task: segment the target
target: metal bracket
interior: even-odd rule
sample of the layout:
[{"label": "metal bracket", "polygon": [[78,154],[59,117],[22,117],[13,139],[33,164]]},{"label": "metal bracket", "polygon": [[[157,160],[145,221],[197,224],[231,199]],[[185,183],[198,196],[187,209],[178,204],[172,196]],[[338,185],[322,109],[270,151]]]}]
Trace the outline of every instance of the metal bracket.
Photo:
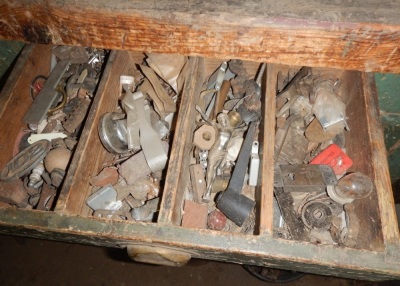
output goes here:
[{"label": "metal bracket", "polygon": [[57,96],[58,92],[56,89],[61,79],[68,68],[70,64],[70,60],[62,60],[57,63],[53,70],[50,74],[43,87],[33,102],[27,113],[25,115],[23,121],[28,124],[37,124],[44,119],[47,113]]},{"label": "metal bracket", "polygon": [[337,185],[337,180],[335,175],[331,167],[327,165],[300,165],[296,164],[294,165],[283,165],[276,167],[280,170],[276,170],[274,171],[281,175],[275,177],[275,187],[280,187],[283,183],[284,192],[325,192],[327,186]]},{"label": "metal bracket", "polygon": [[140,144],[144,153],[147,162],[152,172],[157,172],[163,170],[165,166],[168,159],[167,153],[163,146],[158,134],[153,128],[149,120],[149,113],[146,112],[145,101],[143,93],[139,91],[134,93],[128,90],[126,90],[127,93],[122,102],[127,108],[127,114],[133,116],[137,116],[138,120],[139,129],[140,135]]},{"label": "metal bracket", "polygon": [[251,155],[249,171],[249,177],[248,184],[251,186],[257,186],[259,172],[260,160],[259,153],[258,155],[259,149],[259,143],[258,141],[254,141],[252,145]]}]

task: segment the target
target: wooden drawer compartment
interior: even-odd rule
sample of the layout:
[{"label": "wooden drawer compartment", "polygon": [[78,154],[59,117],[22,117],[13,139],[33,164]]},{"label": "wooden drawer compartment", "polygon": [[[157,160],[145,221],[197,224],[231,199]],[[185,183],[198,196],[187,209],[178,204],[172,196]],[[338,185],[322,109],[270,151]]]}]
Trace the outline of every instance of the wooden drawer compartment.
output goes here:
[{"label": "wooden drawer compartment", "polygon": [[[268,240],[278,244],[284,244],[289,248],[299,248],[291,254],[294,260],[304,258],[298,251],[303,247],[308,251],[320,253],[313,258],[319,260],[325,252],[328,256],[345,255],[334,264],[361,262],[357,259],[361,253],[357,249],[368,255],[383,254],[386,266],[398,269],[400,265],[394,262],[396,255],[391,251],[393,245],[396,249],[399,244],[398,228],[393,207],[393,200],[386,162],[381,161],[386,160],[379,115],[375,84],[373,75],[360,72],[318,68],[311,69],[314,74],[330,74],[340,80],[338,95],[346,98],[346,114],[349,131],[344,131],[346,153],[353,159],[353,165],[346,173],[359,172],[365,173],[373,180],[374,188],[372,193],[369,197],[354,201],[354,211],[358,218],[358,224],[355,228],[359,233],[353,240],[353,244],[343,245],[320,245],[316,243],[284,240],[277,235],[277,230],[274,224],[275,207],[274,202],[274,152],[276,121],[275,113],[276,107],[275,97],[278,93],[278,79],[294,70],[298,72],[300,68],[276,65],[268,65],[262,84],[262,118],[259,128],[260,156],[262,163],[260,171],[260,185],[256,187],[255,196],[256,203],[255,210],[255,228],[247,237],[241,233],[226,233],[226,231],[198,230],[202,237],[224,236],[234,240],[239,237],[248,240],[257,241],[263,245],[262,241]],[[170,186],[164,196],[160,222],[184,228],[181,224],[184,216],[184,205],[188,190],[187,186],[192,184],[188,166],[195,163],[190,159],[193,152],[193,132],[197,129],[195,120],[197,112],[194,107],[199,103],[200,93],[205,90],[204,84],[212,73],[216,71],[225,59],[221,60],[204,58],[199,58],[197,72],[193,74],[197,82],[193,91],[194,95],[190,103],[191,113],[184,117],[180,117],[187,131],[182,138],[185,142],[180,152],[184,153],[182,165],[177,170],[168,170],[176,180],[177,184],[176,188]],[[253,62],[243,62],[249,75],[256,75],[261,64]],[[372,256],[366,260],[373,260]]]},{"label": "wooden drawer compartment", "polygon": [[[356,248],[380,251],[384,250],[384,237],[378,197],[381,178],[376,176],[377,169],[381,169],[371,161],[374,152],[380,152],[371,143],[370,119],[366,104],[368,99],[372,100],[370,86],[365,86],[364,82],[372,79],[362,73],[319,68],[311,70],[315,74],[328,74],[340,79],[339,95],[342,97],[347,96],[347,123],[350,131],[344,131],[345,139],[345,146],[347,153],[353,160],[353,167],[347,171],[351,173],[357,171],[365,173],[374,180],[376,188],[368,198],[354,201],[355,211],[359,216],[359,228],[363,230],[354,247]],[[270,65],[262,87],[264,94],[262,98],[262,108],[263,114],[259,128],[260,158],[263,163],[260,173],[260,183],[255,192],[256,204],[256,223],[254,234],[273,233],[272,198],[273,194],[274,144],[274,135],[276,126],[275,113],[275,95],[279,92],[273,87],[277,87],[278,74],[295,73],[287,66],[274,66]],[[171,193],[165,195],[172,200],[165,199],[163,209],[167,212],[162,215],[162,219],[175,225],[181,224],[185,193],[188,184],[192,184],[188,172],[193,143],[196,116],[195,105],[199,103],[199,95],[203,89],[194,90],[195,95],[191,104],[191,113],[184,117],[180,117],[186,126],[184,150],[185,158],[180,169],[170,171],[177,180],[177,187],[168,189]],[[204,70],[204,77],[199,76],[202,72],[195,74],[201,83],[198,87],[218,68],[222,61],[211,59],[201,59],[198,66],[198,70]],[[249,75],[255,75],[259,67],[259,63],[245,61],[244,65]],[[390,196],[390,189],[382,190]],[[297,72],[300,69],[293,69]]]},{"label": "wooden drawer compartment", "polygon": [[[107,113],[116,111],[122,98],[121,93],[120,76],[131,74],[135,70],[139,69],[137,66],[143,63],[146,57],[145,53],[139,53],[120,51],[113,51],[110,56],[105,77],[100,85],[98,93],[99,95],[98,101],[94,102],[94,106],[89,116],[88,123],[85,130],[84,139],[84,143],[78,147],[78,151],[81,155],[78,162],[76,162],[76,175],[69,181],[69,185],[62,194],[62,200],[57,209],[65,213],[89,216],[93,215],[93,210],[89,208],[86,202],[88,197],[100,188],[93,188],[89,182],[91,178],[95,177],[104,167],[120,165],[112,162],[119,159],[119,156],[111,153],[106,150],[101,141],[99,135],[99,123],[102,116]],[[172,165],[163,169],[161,177],[161,186],[159,192],[160,199],[163,193],[163,187],[167,171],[170,168],[174,169],[178,161],[173,159],[175,144],[172,144],[172,137],[176,135],[171,131],[169,139],[162,142],[169,142],[170,148],[168,152],[169,156],[168,164]],[[177,102],[177,110],[172,124],[175,125],[176,120],[180,111],[179,105],[184,106],[186,98],[184,97]],[[170,129],[179,132],[179,126],[174,126]],[[154,215],[153,223],[157,221],[157,215]],[[187,65],[190,66],[192,61],[187,61]],[[127,217],[131,220],[130,216],[127,212]],[[133,184],[128,181],[129,186]],[[179,92],[179,99],[182,95]],[[134,173],[134,168],[130,167]]]},{"label": "wooden drawer compartment", "polygon": [[[1,98],[1,111],[0,116],[1,128],[4,132],[0,144],[2,151],[0,162],[0,168],[8,171],[9,183],[15,186],[15,190],[20,189],[20,185],[15,183],[24,181],[24,189],[28,192],[29,202],[25,207],[41,210],[55,210],[61,192],[68,188],[68,183],[75,175],[76,158],[80,153],[75,151],[84,129],[84,125],[92,103],[97,100],[96,95],[97,85],[100,81],[105,64],[101,64],[102,60],[92,64],[88,62],[102,55],[106,61],[107,51],[101,50],[99,54],[94,50],[87,50],[87,54],[83,48],[58,47],[38,45],[25,47],[6,86],[2,91]],[[30,134],[41,133],[55,133],[63,132],[66,139],[60,138],[49,141],[50,148],[45,158],[41,160],[44,168],[44,173],[38,175],[45,181],[42,187],[27,187],[31,180],[30,175],[33,171],[25,172],[25,165],[14,170],[5,167],[10,160],[27,146]],[[38,95],[40,89],[49,87],[35,79],[46,77],[50,81],[55,79],[50,72],[50,65],[56,70],[59,63],[69,60],[66,71],[59,75],[61,79],[55,88],[63,97],[55,105],[53,113],[49,110],[40,122],[37,117],[38,111],[32,112],[29,108],[34,106],[37,101],[33,101],[33,97]],[[21,207],[28,202],[20,192],[14,191],[21,195],[17,198],[22,201],[9,202]],[[52,169],[59,168],[60,175],[54,181]],[[47,161],[48,154],[54,151],[62,151],[52,157],[53,161]],[[55,62],[55,54],[62,58],[59,62]],[[12,176],[15,173],[23,172],[25,175]],[[23,117],[30,112],[30,116],[27,120]],[[42,194],[34,192],[41,189]],[[27,155],[20,160],[27,160]],[[68,138],[71,143],[66,143]],[[18,166],[19,162],[13,166]]]},{"label": "wooden drawer compartment", "polygon": [[[384,251],[386,236],[399,235],[395,220],[393,226],[390,230],[385,227],[387,223],[380,210],[381,207],[388,208],[380,204],[387,204],[391,200],[392,193],[389,186],[382,188],[383,175],[381,161],[374,162],[373,158],[380,152],[385,155],[385,145],[378,145],[374,135],[380,127],[378,114],[372,111],[372,107],[376,102],[376,98],[373,75],[358,72],[318,68],[312,68],[311,73],[323,76],[329,76],[338,80],[338,96],[346,105],[346,118],[347,130],[343,132],[343,148],[354,163],[344,174],[359,172],[367,175],[373,182],[373,192],[367,197],[362,199],[354,200],[351,204],[354,209],[345,213],[349,215],[346,219],[350,225],[354,225],[353,230],[349,225],[349,233],[352,237],[347,238],[347,242],[338,242],[344,247],[350,247],[372,251]],[[271,86],[279,86],[278,80],[279,76],[289,74],[294,69],[287,66],[275,66],[270,68]],[[276,226],[272,225],[275,238],[276,236]],[[300,68],[294,68],[295,73]],[[388,197],[382,202],[382,197]],[[344,204],[345,210],[348,205]]]},{"label": "wooden drawer compartment", "polygon": [[[179,117],[185,127],[185,132],[182,138],[184,142],[180,151],[183,153],[183,160],[178,169],[170,170],[172,177],[176,178],[177,183],[176,186],[170,186],[163,201],[162,211],[160,217],[160,221],[167,223],[171,223],[174,225],[181,225],[184,213],[184,205],[185,197],[192,197],[185,201],[194,201],[199,205],[207,205],[198,198],[196,199],[194,194],[188,195],[190,189],[193,188],[193,182],[189,170],[192,165],[199,165],[193,163],[194,159],[193,153],[197,152],[193,145],[194,137],[194,133],[201,125],[198,121],[200,117],[199,113],[196,109],[196,105],[202,106],[201,109],[204,108],[201,102],[201,94],[205,94],[204,87],[211,75],[219,69],[223,61],[216,59],[207,59],[199,58],[197,62],[196,70],[193,74],[195,83],[191,91],[188,114],[183,117]],[[261,207],[261,197],[262,193],[259,186],[255,187],[251,187],[249,191],[250,195],[257,201],[254,214],[255,218],[255,229],[247,232],[254,234],[259,234],[266,222],[262,213]],[[247,61],[243,63],[243,68],[248,75],[255,77],[260,67],[259,63]],[[269,102],[265,101],[265,80],[261,85],[261,109],[264,111],[270,109],[266,106]],[[261,143],[264,137],[263,135],[264,121],[256,127],[256,135],[253,141],[257,139]],[[260,161],[262,162],[266,155],[266,150],[263,149],[264,144],[260,144],[261,151],[260,154]],[[236,228],[233,223],[229,228],[235,228],[234,232],[241,232],[241,228]],[[213,205],[215,200],[214,194],[212,196],[209,205]],[[206,171],[202,180],[206,178]],[[259,181],[264,179],[260,176]],[[209,154],[212,151],[208,150]]]},{"label": "wooden drawer compartment", "polygon": [[[158,218],[154,223],[117,220],[93,217],[85,202],[92,190],[88,180],[102,170],[102,164],[111,158],[98,138],[97,124],[101,115],[114,110],[117,103],[119,90],[119,77],[143,59],[143,54],[120,51],[113,51],[110,56],[81,137],[54,212],[48,212],[11,208],[0,208],[0,232],[4,233],[112,247],[127,247],[132,256],[138,258],[139,251],[146,252],[137,260],[146,261],[146,254],[150,257],[156,253],[160,257],[179,255],[183,262],[191,257],[264,266],[337,276],[371,280],[393,279],[400,277],[399,235],[396,221],[380,121],[374,80],[372,75],[367,73],[330,70],[337,75],[344,75],[341,86],[350,93],[347,114],[350,130],[346,142],[347,151],[354,161],[353,169],[364,172],[373,178],[375,189],[374,194],[356,207],[367,214],[361,223],[365,237],[360,237],[360,244],[354,247],[313,244],[309,242],[283,239],[275,236],[273,220],[275,117],[275,101],[278,71],[287,71],[289,67],[268,65],[262,83],[262,119],[260,125],[259,140],[261,147],[260,186],[256,188],[256,220],[254,233],[247,234],[182,227],[181,223],[185,189],[190,177],[188,170],[190,163],[189,156],[192,146],[196,112],[195,107],[205,79],[218,68],[222,61],[218,59],[190,58],[190,66],[178,112]],[[9,83],[2,93],[16,94],[19,83],[11,84],[12,76]],[[256,74],[260,63],[245,62],[249,74]],[[21,77],[29,79],[34,70],[20,69]],[[179,265],[179,260],[172,259],[172,264]],[[9,150],[10,146],[0,145],[5,149]],[[1,157],[1,162],[7,162],[6,158]]]}]

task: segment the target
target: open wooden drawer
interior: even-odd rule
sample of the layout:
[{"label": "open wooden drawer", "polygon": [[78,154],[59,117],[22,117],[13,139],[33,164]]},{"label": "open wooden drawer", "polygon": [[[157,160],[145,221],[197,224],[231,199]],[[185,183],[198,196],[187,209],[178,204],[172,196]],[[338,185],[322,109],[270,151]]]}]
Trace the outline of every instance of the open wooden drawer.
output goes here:
[{"label": "open wooden drawer", "polygon": [[[277,238],[273,222],[275,118],[275,101],[279,71],[287,71],[288,67],[268,65],[262,81],[262,117],[259,129],[260,155],[260,186],[255,188],[256,211],[254,232],[248,234],[182,227],[181,222],[186,187],[190,180],[189,169],[196,113],[195,109],[204,80],[220,66],[222,60],[197,58],[190,58],[187,77],[180,101],[158,217],[155,222],[141,222],[93,217],[85,202],[92,191],[89,180],[101,170],[103,163],[110,159],[110,155],[103,147],[98,136],[98,122],[103,113],[114,110],[118,100],[119,87],[119,77],[143,59],[143,54],[114,50],[110,55],[99,86],[54,211],[50,212],[4,207],[0,208],[0,231],[4,233],[102,246],[127,248],[132,258],[140,261],[171,265],[182,265],[192,257],[280,268],[320,274],[371,280],[393,279],[400,277],[400,242],[385,154],[374,80],[371,74],[336,70],[330,72],[342,77],[341,89],[348,92],[347,114],[350,130],[346,138],[346,148],[354,163],[353,168],[365,173],[373,179],[375,187],[373,195],[356,203],[356,208],[360,213],[360,233],[357,244],[353,247],[314,244],[309,242]],[[41,61],[42,46],[35,46],[24,50],[1,96],[1,113],[0,122],[4,134],[0,144],[2,151],[0,166],[4,166],[11,157],[12,143],[15,136],[14,125],[22,124],[21,119],[29,106],[29,102],[24,102],[18,91],[46,64]],[[259,67],[259,63],[245,62],[249,74],[255,74]],[[21,106],[13,115],[15,119],[13,124],[4,121],[10,118],[9,112],[17,105]]]}]

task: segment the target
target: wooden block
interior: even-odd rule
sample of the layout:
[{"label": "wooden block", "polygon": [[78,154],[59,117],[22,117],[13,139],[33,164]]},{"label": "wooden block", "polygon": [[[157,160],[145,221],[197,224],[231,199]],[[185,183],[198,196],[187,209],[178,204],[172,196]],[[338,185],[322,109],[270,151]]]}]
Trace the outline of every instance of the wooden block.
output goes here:
[{"label": "wooden block", "polygon": [[201,164],[194,164],[189,167],[190,171],[190,176],[193,189],[193,193],[194,201],[199,203],[202,202],[202,197],[206,190],[206,184],[204,171]]},{"label": "wooden block", "polygon": [[185,200],[184,205],[184,212],[182,220],[182,226],[185,227],[189,228],[206,229],[207,227],[207,223],[208,209],[207,205],[203,205],[187,200]]}]

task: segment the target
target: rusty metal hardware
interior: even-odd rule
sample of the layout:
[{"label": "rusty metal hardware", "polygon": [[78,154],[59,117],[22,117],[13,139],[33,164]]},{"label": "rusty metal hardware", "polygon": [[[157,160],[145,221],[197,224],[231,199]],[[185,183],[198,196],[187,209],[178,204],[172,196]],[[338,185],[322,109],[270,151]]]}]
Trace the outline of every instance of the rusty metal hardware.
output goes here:
[{"label": "rusty metal hardware", "polygon": [[52,210],[55,197],[57,192],[56,193],[56,188],[51,186],[52,185],[44,184],[41,192],[39,201],[37,204],[36,209],[41,210],[48,211]]},{"label": "rusty metal hardware", "polygon": [[143,206],[138,207],[131,210],[131,214],[133,219],[139,221],[152,221],[156,212],[158,211],[158,207],[160,200],[159,196],[156,198],[147,201]]},{"label": "rusty metal hardware", "polygon": [[214,92],[212,92],[211,99],[206,109],[205,113],[208,117],[212,117],[212,111],[213,111],[216,100],[217,93],[220,89],[224,80],[228,80],[234,76],[230,71],[229,71],[227,62],[223,62],[220,66],[217,71],[216,71],[210,76],[207,90],[214,90]]},{"label": "rusty metal hardware", "polygon": [[311,71],[311,68],[307,67],[302,67],[296,74],[293,78],[287,85],[282,92],[279,93],[278,96],[290,100],[296,96],[297,95],[301,95],[308,96],[310,90],[313,83],[313,79]]},{"label": "rusty metal hardware", "polygon": [[52,52],[55,56],[61,60],[70,60],[72,64],[81,64],[86,63],[89,59],[89,55],[85,47],[76,47],[62,46],[58,46],[54,48],[53,48]]},{"label": "rusty metal hardware", "polygon": [[181,223],[182,227],[188,228],[203,229],[207,229],[208,206],[206,204],[202,204],[194,202],[190,200],[185,200],[184,202],[182,219]]},{"label": "rusty metal hardware", "polygon": [[237,76],[231,80],[231,84],[234,97],[240,99],[238,98],[243,98],[247,90],[247,84],[248,80],[250,77],[247,73],[243,65],[243,61],[239,60],[230,60],[229,63],[229,69]]},{"label": "rusty metal hardware", "polygon": [[79,89],[83,87],[83,84],[85,80],[88,75],[88,71],[89,70],[85,69],[78,75],[78,74],[71,76],[67,82],[66,88],[66,92],[68,96],[68,97],[72,97],[76,96]]},{"label": "rusty metal hardware", "polygon": [[65,170],[63,170],[59,168],[54,168],[50,175],[51,177],[51,184],[57,188],[60,186],[64,178],[65,174]]},{"label": "rusty metal hardware", "polygon": [[73,133],[78,126],[82,123],[86,115],[90,105],[91,101],[88,99],[81,99],[79,104],[73,112],[69,114],[68,118],[66,120],[62,125],[63,125],[64,129],[70,133]]},{"label": "rusty metal hardware", "polygon": [[337,184],[337,180],[335,175],[331,167],[326,165],[282,165],[275,168],[275,187],[283,187],[285,192],[305,192],[309,193],[314,192],[325,192],[327,186],[332,186]]},{"label": "rusty metal hardware", "polygon": [[316,228],[319,229],[328,229],[331,223],[332,219],[332,211],[328,205],[322,202],[318,201],[310,201],[303,206],[301,216],[303,223],[310,229]]},{"label": "rusty metal hardware", "polygon": [[283,218],[289,231],[291,238],[295,240],[308,241],[309,239],[308,233],[306,227],[303,223],[301,219],[293,208],[294,202],[291,193],[283,191],[283,184],[278,182],[279,180],[274,179],[275,183],[274,192],[276,198]]},{"label": "rusty metal hardware", "polygon": [[43,87],[33,102],[27,113],[25,114],[24,118],[24,122],[28,124],[38,124],[46,115],[56,98],[59,91],[57,91],[57,87],[61,79],[68,68],[70,64],[70,60],[63,60],[59,61],[53,70],[50,74]]},{"label": "rusty metal hardware", "polygon": [[228,94],[231,88],[230,81],[228,80],[224,80],[221,85],[221,87],[218,91],[216,96],[217,96],[215,105],[214,109],[214,113],[213,118],[217,118],[215,117],[219,114],[218,113],[222,112],[223,108],[225,102],[228,97]]},{"label": "rusty metal hardware", "polygon": [[25,191],[31,196],[33,196],[39,193],[40,193],[40,188],[33,188],[28,186],[29,181],[29,177],[25,177],[23,180],[23,183]]},{"label": "rusty metal hardware", "polygon": [[38,163],[42,161],[51,148],[51,142],[47,140],[40,140],[25,149],[19,153],[7,164],[3,170],[0,175],[0,180],[11,180],[15,179],[20,178],[28,174]]},{"label": "rusty metal hardware", "polygon": [[298,116],[292,115],[287,120],[283,129],[279,128],[276,133],[276,148],[275,152],[276,159],[280,159],[279,164],[283,160],[290,164],[302,164],[306,155],[308,145],[308,141],[304,136],[304,119]]},{"label": "rusty metal hardware", "polygon": [[204,121],[211,126],[218,130],[217,139],[208,154],[207,169],[206,177],[207,185],[207,190],[203,197],[203,202],[209,202],[211,194],[212,185],[215,179],[217,173],[217,169],[223,167],[227,152],[226,148],[230,139],[235,135],[235,132],[240,132],[246,130],[246,126],[231,126],[229,120],[229,116],[224,113],[220,113],[217,117],[218,123],[210,120],[207,115],[203,113],[199,106],[196,106],[196,110],[200,113]]},{"label": "rusty metal hardware", "polygon": [[27,192],[25,190],[23,182],[21,180],[15,179],[17,180],[4,181],[0,181],[0,201],[20,207],[24,207],[28,206],[28,202],[29,196]]},{"label": "rusty metal hardware", "polygon": [[227,190],[220,195],[217,200],[217,208],[238,226],[242,226],[252,211],[256,202],[241,194],[243,187],[245,174],[248,167],[251,152],[252,142],[253,142],[256,130],[257,122],[251,122],[249,127],[238,157],[237,163],[232,174]]},{"label": "rusty metal hardware", "polygon": [[[245,96],[238,103],[240,105],[237,110],[240,114],[244,122],[248,123],[259,119],[261,115],[261,80],[266,68],[266,63],[261,64],[260,68],[255,80],[251,79],[245,79],[244,85],[245,89]],[[237,76],[240,77],[240,74]]]},{"label": "rusty metal hardware", "polygon": [[176,111],[176,104],[173,99],[173,98],[169,96],[167,92],[159,80],[159,79],[156,73],[150,68],[142,65],[140,67],[143,73],[149,81],[154,89],[156,97],[158,98],[158,100],[162,102],[162,110],[160,111],[167,113],[172,113]]},{"label": "rusty metal hardware", "polygon": [[42,160],[39,164],[34,167],[29,177],[28,187],[31,188],[38,188],[43,184],[43,180],[41,177],[45,169],[44,168],[43,162]]},{"label": "rusty metal hardware", "polygon": [[67,102],[67,99],[68,97],[63,87],[59,86],[57,86],[56,91],[60,93],[58,94],[61,94],[62,98],[61,102],[57,105],[53,107],[49,108],[47,113],[50,115],[54,114],[55,113],[63,108]]}]

